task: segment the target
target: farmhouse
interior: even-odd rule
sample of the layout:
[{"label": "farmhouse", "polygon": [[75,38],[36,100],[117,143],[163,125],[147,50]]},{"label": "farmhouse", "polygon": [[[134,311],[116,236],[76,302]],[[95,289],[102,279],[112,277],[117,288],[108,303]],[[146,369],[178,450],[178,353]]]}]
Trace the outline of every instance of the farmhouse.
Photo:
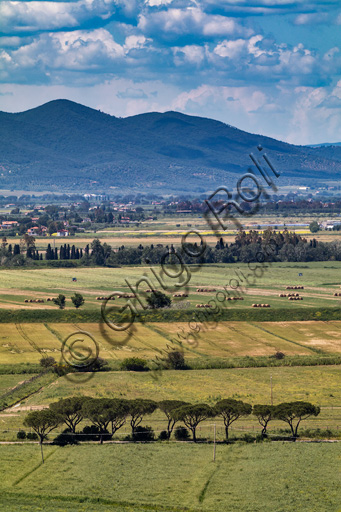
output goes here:
[{"label": "farmhouse", "polygon": [[1,228],[4,229],[11,229],[18,226],[18,222],[16,221],[3,221],[1,225]]},{"label": "farmhouse", "polygon": [[68,237],[69,235],[69,231],[67,230],[61,229],[63,230],[58,230],[56,234],[59,237]]}]

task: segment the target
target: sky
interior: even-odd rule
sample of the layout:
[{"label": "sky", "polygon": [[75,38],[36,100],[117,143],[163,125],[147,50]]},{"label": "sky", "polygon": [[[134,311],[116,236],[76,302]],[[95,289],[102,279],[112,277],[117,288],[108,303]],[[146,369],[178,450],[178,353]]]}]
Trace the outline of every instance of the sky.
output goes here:
[{"label": "sky", "polygon": [[8,112],[24,111],[55,99],[65,98],[119,117],[125,117],[146,112],[175,110],[188,114],[212,118],[252,133],[262,134],[295,144],[311,144],[341,141],[341,0],[85,0],[63,1],[0,1],[0,110]]}]

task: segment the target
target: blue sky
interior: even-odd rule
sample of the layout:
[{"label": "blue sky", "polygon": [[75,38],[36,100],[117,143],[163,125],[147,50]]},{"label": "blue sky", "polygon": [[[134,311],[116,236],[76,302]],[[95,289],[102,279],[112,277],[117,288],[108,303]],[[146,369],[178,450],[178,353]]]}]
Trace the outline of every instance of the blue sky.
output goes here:
[{"label": "blue sky", "polygon": [[190,114],[214,118],[248,131],[267,135],[296,144],[306,144],[341,141],[341,54],[340,47],[341,11],[340,0],[88,0],[62,1],[19,1],[0,1],[0,110],[13,112],[29,109],[53,99],[67,98],[117,116],[124,117],[150,111],[176,110]]}]

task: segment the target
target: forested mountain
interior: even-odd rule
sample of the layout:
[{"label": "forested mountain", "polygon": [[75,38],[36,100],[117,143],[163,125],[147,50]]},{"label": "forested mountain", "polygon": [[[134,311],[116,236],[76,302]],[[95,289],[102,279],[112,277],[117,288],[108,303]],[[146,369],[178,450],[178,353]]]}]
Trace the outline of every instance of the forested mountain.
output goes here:
[{"label": "forested mountain", "polygon": [[233,186],[238,178],[252,163],[248,155],[250,151],[257,152],[256,146],[261,143],[281,174],[281,184],[292,183],[306,185],[338,180],[341,173],[341,146],[334,146],[314,148],[287,144],[264,136],[251,134],[215,120],[185,115],[177,112],[148,113],[126,118],[118,118],[67,100],[56,100],[20,114],[0,112],[0,188],[19,188],[62,190],[106,190],[110,187],[132,188],[139,190],[189,191],[204,192],[223,184]]}]

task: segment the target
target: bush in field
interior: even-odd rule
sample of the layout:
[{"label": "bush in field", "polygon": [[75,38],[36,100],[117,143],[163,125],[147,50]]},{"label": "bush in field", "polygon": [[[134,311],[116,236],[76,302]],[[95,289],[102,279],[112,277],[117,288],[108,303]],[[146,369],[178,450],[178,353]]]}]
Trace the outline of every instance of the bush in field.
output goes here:
[{"label": "bush in field", "polygon": [[127,358],[122,361],[120,365],[121,369],[127,371],[148,371],[149,369],[147,365],[147,363],[144,359],[136,357],[131,357],[133,358]]},{"label": "bush in field", "polygon": [[59,446],[73,445],[78,444],[78,441],[75,435],[69,430],[71,429],[66,429],[54,439],[52,444]]},{"label": "bush in field", "polygon": [[89,425],[91,426],[85,426],[81,432],[82,435],[78,436],[80,437],[80,441],[98,441],[100,438],[99,433],[100,435],[100,430],[97,426],[93,425]]},{"label": "bush in field", "polygon": [[313,221],[309,224],[309,228],[311,232],[311,233],[315,233],[319,231],[320,228],[318,223],[317,221]]},{"label": "bush in field", "polygon": [[94,372],[98,371],[109,371],[109,362],[104,359],[100,357],[98,357],[93,360],[92,364],[90,364],[84,367],[84,371],[90,371]]},{"label": "bush in field", "polygon": [[55,366],[56,365],[56,361],[53,357],[49,356],[48,357],[44,357],[41,359],[40,360],[40,365],[45,368],[50,368]]},{"label": "bush in field", "polygon": [[182,441],[186,441],[189,439],[190,435],[188,429],[183,426],[177,426],[175,430],[174,435],[176,439],[177,440]]},{"label": "bush in field", "polygon": [[26,432],[22,430],[19,430],[17,434],[17,439],[21,440],[26,439]]},{"label": "bush in field", "polygon": [[38,439],[38,435],[34,432],[28,432],[26,436],[27,439],[32,440],[36,440]]},{"label": "bush in field", "polygon": [[168,432],[164,430],[162,431],[161,431],[158,438],[162,441],[167,440],[169,439],[168,434]]},{"label": "bush in field", "polygon": [[285,354],[283,352],[279,351],[277,351],[274,355],[273,357],[278,360],[284,359],[285,358]]},{"label": "bush in field", "polygon": [[141,442],[146,441],[144,442],[150,441],[154,441],[155,439],[155,435],[153,429],[149,426],[144,427],[142,426],[137,426],[135,430],[133,438],[133,441],[137,442]]},{"label": "bush in field", "polygon": [[188,368],[185,362],[185,359],[183,354],[181,351],[173,350],[169,352],[168,351],[167,357],[166,355],[165,362],[166,366],[175,370],[184,370]]},{"label": "bush in field", "polygon": [[65,307],[66,299],[65,295],[61,294],[59,294],[57,298],[54,298],[52,299],[55,305],[56,304],[59,308],[60,309],[64,309]]},{"label": "bush in field", "polygon": [[154,290],[151,294],[146,300],[151,309],[157,309],[161,308],[168,307],[171,305],[171,298],[166,295],[162,292]]},{"label": "bush in field", "polygon": [[83,305],[85,301],[83,296],[79,293],[75,292],[74,296],[71,297],[71,300],[73,304],[77,309]]}]

